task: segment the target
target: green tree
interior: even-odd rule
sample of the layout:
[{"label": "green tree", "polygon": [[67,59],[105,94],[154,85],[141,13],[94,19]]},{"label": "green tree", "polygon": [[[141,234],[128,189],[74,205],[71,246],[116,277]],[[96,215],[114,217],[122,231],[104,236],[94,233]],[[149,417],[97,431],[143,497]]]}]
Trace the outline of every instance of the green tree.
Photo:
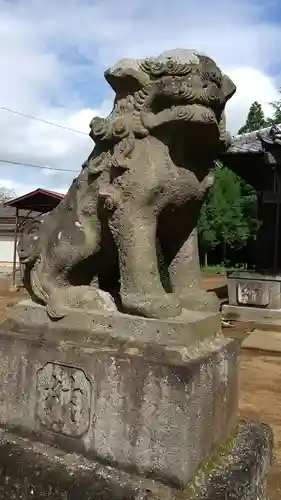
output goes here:
[{"label": "green tree", "polygon": [[[254,238],[258,227],[257,212],[257,196],[253,187],[237,176],[227,168],[221,165],[217,165],[215,172],[215,183],[208,196],[201,212],[198,228],[200,249],[205,254],[205,264],[206,266],[208,253],[213,250],[221,250],[222,259],[225,260],[228,249],[239,250]],[[238,134],[254,131],[267,126],[271,124],[281,122],[281,98],[279,102],[272,103],[274,110],[274,115],[272,119],[265,118],[261,104],[256,101],[251,105],[245,124],[239,129]]]},{"label": "green tree", "polygon": [[[252,186],[248,184],[242,179],[240,179],[241,192],[243,209],[244,214],[249,228],[249,232],[252,238],[254,238],[257,230],[258,225],[257,214],[257,196],[255,191]],[[272,122],[271,120],[265,117],[261,104],[256,101],[251,105],[245,124],[241,127],[238,133],[250,132],[269,126]]]},{"label": "green tree", "polygon": [[208,253],[213,250],[218,246],[219,242],[217,239],[215,212],[214,204],[212,202],[214,188],[211,189],[201,210],[198,226],[198,231],[199,247],[201,251],[204,255],[204,264],[206,268],[208,264]]},{"label": "green tree", "polygon": [[[222,261],[225,262],[228,249],[239,249],[245,244],[249,237],[249,228],[243,210],[243,202],[241,194],[241,189],[240,180],[232,171],[218,163],[215,170],[215,182],[203,207],[198,227],[200,246],[205,255],[211,250],[220,247],[221,251]],[[207,260],[205,257],[205,264]]]},{"label": "green tree", "polygon": [[246,242],[249,236],[249,230],[243,209],[243,200],[241,194],[241,188],[240,179],[230,170],[223,166],[219,166],[216,171],[216,188],[213,195],[213,204],[216,209],[217,225],[216,223],[217,233],[217,238],[223,247],[223,258],[225,259],[227,248],[241,248]]},{"label": "green tree", "polygon": [[263,112],[261,104],[256,101],[251,105],[245,124],[239,129],[238,134],[240,134],[257,130],[266,126],[267,126],[267,121],[265,118],[264,112]]},{"label": "green tree", "polygon": [[[273,109],[273,114],[272,118],[268,118],[267,121],[268,125],[272,125],[274,124],[281,123],[281,97],[279,100],[271,102],[270,104]],[[279,95],[281,93],[280,89],[279,91]]]}]

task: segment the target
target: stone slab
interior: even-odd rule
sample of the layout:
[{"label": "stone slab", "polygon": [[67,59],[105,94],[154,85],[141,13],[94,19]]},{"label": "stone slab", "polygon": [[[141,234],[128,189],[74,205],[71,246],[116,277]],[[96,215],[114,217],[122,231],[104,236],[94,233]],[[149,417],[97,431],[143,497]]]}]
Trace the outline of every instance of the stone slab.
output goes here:
[{"label": "stone slab", "polygon": [[39,500],[48,498],[55,500],[189,500],[193,498],[199,500],[266,500],[266,475],[272,460],[273,434],[267,425],[248,422],[241,424],[235,437],[221,448],[199,472],[185,490],[178,490],[157,481],[126,473],[73,453],[67,453],[54,447],[20,437],[0,430],[0,500]]},{"label": "stone slab", "polygon": [[253,271],[234,270],[230,270],[226,272],[226,274],[227,278],[236,279],[241,279],[250,280],[255,279],[261,281],[277,281],[281,283],[281,273],[276,273],[268,271],[259,272]]},{"label": "stone slab", "polygon": [[268,331],[255,329],[244,340],[241,345],[244,348],[256,349],[264,351],[275,352],[281,353],[281,332]]},{"label": "stone slab", "polygon": [[146,475],[150,475],[175,485],[186,485],[201,464],[222,440],[226,439],[236,420],[238,396],[237,367],[238,343],[220,335],[189,346],[174,343],[156,346],[155,342],[131,343],[116,332],[111,336],[94,335],[89,331],[81,337],[67,339],[65,331],[53,328],[51,337],[41,328],[41,336],[31,331],[16,332],[9,330],[6,323],[6,329],[0,330],[0,424],[10,429],[21,429],[34,433],[43,441],[99,459],[124,470],[128,469]]},{"label": "stone slab", "polygon": [[[152,342],[159,344],[175,343],[179,345],[188,345],[208,337],[212,337],[221,330],[221,321],[220,314],[201,311],[184,310],[180,317],[168,319],[153,319],[114,312],[91,311],[75,309],[65,309],[65,317],[59,321],[60,332],[65,331],[65,340],[76,340],[84,336],[104,337],[106,336],[122,338],[127,341]],[[49,339],[57,336],[58,322],[50,320],[44,306],[34,303],[31,299],[27,299],[7,308],[7,317],[12,325],[13,331],[29,332],[33,330],[42,335],[46,334]]]},{"label": "stone slab", "polygon": [[271,309],[281,309],[281,276],[276,273],[265,272],[263,273],[244,271],[229,271],[227,274],[227,280],[229,303],[232,306],[248,306],[261,307]]},{"label": "stone slab", "polygon": [[252,325],[258,327],[260,326],[263,329],[267,329],[277,331],[281,331],[281,309],[269,309],[254,307],[232,306],[234,305],[224,304],[222,307],[222,314],[223,320],[227,321],[248,322]]}]

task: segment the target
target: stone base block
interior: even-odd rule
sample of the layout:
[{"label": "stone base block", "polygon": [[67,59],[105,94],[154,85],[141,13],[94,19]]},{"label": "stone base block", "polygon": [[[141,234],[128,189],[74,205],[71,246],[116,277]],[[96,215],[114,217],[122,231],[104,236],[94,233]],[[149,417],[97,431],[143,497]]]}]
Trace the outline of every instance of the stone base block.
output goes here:
[{"label": "stone base block", "polygon": [[264,424],[243,423],[238,427],[235,435],[219,449],[209,462],[205,463],[191,483],[182,491],[156,481],[119,471],[114,468],[103,465],[76,454],[66,453],[48,445],[25,439],[0,431],[0,500],[28,500],[32,498],[36,500],[49,498],[55,500],[192,500],[265,500],[266,475],[272,459],[273,438],[271,430]]},{"label": "stone base block", "polygon": [[227,279],[229,304],[233,306],[252,306],[267,309],[281,309],[281,278],[280,274],[267,271],[260,272],[246,271],[227,271]]},{"label": "stone base block", "polygon": [[256,307],[242,306],[238,306],[226,304],[222,306],[222,315],[223,319],[227,321],[248,322],[255,326],[260,326],[263,330],[281,331],[281,309],[268,309]]},{"label": "stone base block", "polygon": [[[220,334],[215,335],[217,314],[198,313],[194,315],[187,311],[177,320],[160,321],[117,314],[109,316],[78,311],[61,322],[50,324],[43,307],[34,306],[34,315],[25,303],[12,310],[0,333],[0,424],[11,431],[16,430],[35,435],[43,442],[90,457],[119,468],[154,478],[183,488],[193,477],[200,466],[228,436],[236,422],[238,393],[237,372],[238,343],[226,339]],[[32,321],[33,327],[27,325],[27,316]]]},{"label": "stone base block", "polygon": [[47,335],[48,339],[56,338],[58,327],[60,332],[64,332],[67,340],[75,341],[85,336],[100,337],[104,339],[106,335],[112,338],[116,336],[119,340],[141,342],[151,342],[158,344],[175,343],[179,345],[189,345],[200,340],[213,336],[221,330],[221,323],[220,314],[201,311],[184,310],[179,317],[161,320],[151,319],[114,312],[103,312],[74,309],[65,309],[65,317],[57,321],[51,321],[46,312],[45,307],[37,304],[28,298],[14,306],[9,307],[7,311],[7,318],[13,326],[14,331],[28,332],[33,331],[41,335]]},{"label": "stone base block", "polygon": [[271,353],[281,353],[281,332],[267,331],[255,329],[243,340],[242,345],[241,343],[242,348],[259,350],[260,351],[265,351]]}]

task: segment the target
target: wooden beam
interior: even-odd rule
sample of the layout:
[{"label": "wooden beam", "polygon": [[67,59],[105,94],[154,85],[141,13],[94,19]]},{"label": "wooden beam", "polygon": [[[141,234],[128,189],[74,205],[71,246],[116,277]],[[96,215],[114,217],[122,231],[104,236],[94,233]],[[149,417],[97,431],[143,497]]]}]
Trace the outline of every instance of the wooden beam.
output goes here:
[{"label": "wooden beam", "polygon": [[279,175],[277,175],[277,195],[276,218],[275,228],[274,247],[274,271],[277,273],[279,261],[278,263],[279,245],[279,240],[280,234],[279,236],[280,220],[280,205],[281,185],[281,180]]},{"label": "wooden beam", "polygon": [[16,284],[16,264],[17,246],[18,232],[19,214],[19,210],[20,209],[16,208],[16,219],[15,223],[14,242],[13,263],[12,282],[12,287],[15,288]]}]

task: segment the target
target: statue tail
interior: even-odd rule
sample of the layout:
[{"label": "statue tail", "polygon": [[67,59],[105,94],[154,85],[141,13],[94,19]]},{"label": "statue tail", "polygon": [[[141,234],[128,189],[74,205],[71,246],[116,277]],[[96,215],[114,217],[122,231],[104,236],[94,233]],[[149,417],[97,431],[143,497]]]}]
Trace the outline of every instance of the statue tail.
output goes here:
[{"label": "statue tail", "polygon": [[[45,288],[41,278],[42,273],[38,273],[38,268],[40,265],[40,260],[37,260],[33,266],[31,268],[29,272],[29,277],[30,285],[29,285],[32,291],[32,295],[38,300],[44,304],[48,302],[49,298],[49,294]],[[44,276],[43,279],[44,281]]]},{"label": "statue tail", "polygon": [[[38,259],[30,272],[30,286],[34,297],[46,306],[46,311],[49,317],[54,320],[63,318],[66,314],[62,311],[62,307],[64,304],[61,299],[61,295],[65,294],[60,287],[59,289],[57,284],[52,284],[52,278],[48,277],[41,272],[39,272],[40,266],[40,262]],[[45,280],[48,280],[47,284]]]}]

